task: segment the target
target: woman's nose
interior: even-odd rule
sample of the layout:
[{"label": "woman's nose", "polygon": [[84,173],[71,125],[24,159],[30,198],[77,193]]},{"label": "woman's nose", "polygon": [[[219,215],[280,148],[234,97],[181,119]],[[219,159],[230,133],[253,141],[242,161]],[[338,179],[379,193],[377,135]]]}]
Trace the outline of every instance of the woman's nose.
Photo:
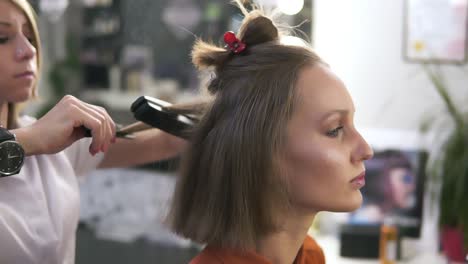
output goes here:
[{"label": "woman's nose", "polygon": [[356,139],[357,141],[356,148],[354,152],[353,158],[355,162],[360,162],[371,159],[372,158],[374,154],[373,150],[367,142],[362,136],[359,132],[356,131],[357,135]]},{"label": "woman's nose", "polygon": [[21,36],[18,41],[16,46],[15,53],[15,59],[19,60],[20,61],[33,59],[36,55],[36,49],[32,44],[25,36]]}]

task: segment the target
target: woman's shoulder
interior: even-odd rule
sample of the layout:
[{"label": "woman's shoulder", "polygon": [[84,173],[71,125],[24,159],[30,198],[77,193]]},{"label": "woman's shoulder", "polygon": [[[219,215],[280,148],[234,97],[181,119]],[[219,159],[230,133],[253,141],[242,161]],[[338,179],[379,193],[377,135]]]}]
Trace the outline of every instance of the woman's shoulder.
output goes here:
[{"label": "woman's shoulder", "polygon": [[189,264],[220,264],[224,263],[221,256],[218,256],[219,252],[211,247],[207,247],[201,251],[195,258],[193,258]]},{"label": "woman's shoulder", "polygon": [[307,235],[304,241],[304,245],[303,248],[309,250],[317,250],[322,251],[321,247],[318,244],[315,240],[315,239],[308,235]]},{"label": "woman's shoulder", "polygon": [[296,259],[295,263],[298,264],[324,264],[325,262],[325,257],[322,249],[314,239],[308,235],[307,235],[305,239],[302,247]]},{"label": "woman's shoulder", "polygon": [[[192,264],[247,264],[251,263],[262,264],[272,264],[267,259],[253,252],[243,252],[212,247],[208,246],[189,263]],[[297,264],[325,264],[325,257],[322,249],[312,237],[308,236],[307,235],[294,263]]]},{"label": "woman's shoulder", "polygon": [[215,247],[208,246],[198,255],[189,263],[192,264],[251,264],[272,264],[267,259],[253,252],[248,251],[244,252],[235,250],[224,249]]}]

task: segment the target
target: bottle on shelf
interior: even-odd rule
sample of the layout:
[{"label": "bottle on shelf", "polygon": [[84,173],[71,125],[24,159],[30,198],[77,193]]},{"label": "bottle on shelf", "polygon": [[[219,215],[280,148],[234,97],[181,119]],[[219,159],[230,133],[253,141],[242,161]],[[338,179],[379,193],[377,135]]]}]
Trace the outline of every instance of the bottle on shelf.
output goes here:
[{"label": "bottle on shelf", "polygon": [[399,247],[399,234],[398,229],[393,218],[386,218],[383,222],[380,229],[379,259],[381,264],[395,264],[397,263]]}]

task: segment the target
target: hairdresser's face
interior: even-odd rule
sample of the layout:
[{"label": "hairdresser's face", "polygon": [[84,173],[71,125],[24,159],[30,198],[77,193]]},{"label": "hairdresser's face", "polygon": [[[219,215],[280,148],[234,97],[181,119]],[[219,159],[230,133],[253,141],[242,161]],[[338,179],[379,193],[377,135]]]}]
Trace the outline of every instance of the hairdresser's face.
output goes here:
[{"label": "hairdresser's face", "polygon": [[14,5],[8,1],[0,0],[0,103],[9,102],[21,102],[26,100],[31,96],[36,80],[37,71],[36,58],[36,50],[32,43],[34,36],[33,32],[24,13]]},{"label": "hairdresser's face", "polygon": [[287,128],[287,135],[284,167],[287,179],[290,184],[291,198],[294,208],[307,212],[330,211],[351,211],[356,209],[362,204],[362,197],[359,189],[363,186],[360,181],[352,181],[365,171],[363,161],[372,157],[373,153],[371,149],[355,128],[353,123],[354,107],[352,100],[343,83],[326,66],[319,65],[305,67],[300,73],[297,85],[298,102]]}]

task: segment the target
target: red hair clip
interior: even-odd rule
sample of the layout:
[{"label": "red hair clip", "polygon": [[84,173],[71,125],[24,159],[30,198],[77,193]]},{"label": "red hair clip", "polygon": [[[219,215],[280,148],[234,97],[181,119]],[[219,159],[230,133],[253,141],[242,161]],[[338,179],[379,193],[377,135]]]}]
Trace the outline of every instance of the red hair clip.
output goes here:
[{"label": "red hair clip", "polygon": [[230,31],[229,31],[224,34],[224,41],[226,44],[226,48],[229,48],[234,54],[238,54],[245,50],[246,46],[246,44],[239,40],[236,36],[234,32]]}]

